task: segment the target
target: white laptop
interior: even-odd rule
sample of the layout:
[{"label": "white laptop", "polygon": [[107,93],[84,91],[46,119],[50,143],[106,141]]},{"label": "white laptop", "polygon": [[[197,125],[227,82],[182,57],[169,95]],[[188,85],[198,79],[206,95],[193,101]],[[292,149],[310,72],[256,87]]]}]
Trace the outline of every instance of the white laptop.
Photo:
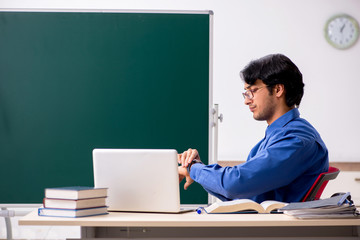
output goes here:
[{"label": "white laptop", "polygon": [[93,149],[94,179],[95,187],[108,187],[108,193],[107,203],[109,211],[159,212],[180,212],[180,199],[177,156],[177,150],[133,149]]}]

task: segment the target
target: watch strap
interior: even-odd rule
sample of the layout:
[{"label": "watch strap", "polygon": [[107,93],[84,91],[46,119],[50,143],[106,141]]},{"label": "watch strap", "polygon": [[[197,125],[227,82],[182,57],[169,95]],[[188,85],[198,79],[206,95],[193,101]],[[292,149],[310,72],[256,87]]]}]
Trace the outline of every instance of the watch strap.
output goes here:
[{"label": "watch strap", "polygon": [[192,160],[192,162],[188,165],[187,170],[190,174],[190,172],[191,168],[193,164],[200,163],[202,163],[202,161],[198,159],[196,159]]}]

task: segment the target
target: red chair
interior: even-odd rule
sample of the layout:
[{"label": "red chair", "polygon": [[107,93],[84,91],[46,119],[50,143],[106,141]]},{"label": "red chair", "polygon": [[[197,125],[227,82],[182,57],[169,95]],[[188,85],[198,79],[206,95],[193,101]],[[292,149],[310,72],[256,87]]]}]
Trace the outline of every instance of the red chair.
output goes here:
[{"label": "red chair", "polygon": [[340,171],[338,168],[333,167],[329,166],[329,168],[328,172],[321,173],[316,180],[310,189],[302,200],[302,202],[308,201],[319,200],[329,180],[331,180],[335,179],[338,175]]}]

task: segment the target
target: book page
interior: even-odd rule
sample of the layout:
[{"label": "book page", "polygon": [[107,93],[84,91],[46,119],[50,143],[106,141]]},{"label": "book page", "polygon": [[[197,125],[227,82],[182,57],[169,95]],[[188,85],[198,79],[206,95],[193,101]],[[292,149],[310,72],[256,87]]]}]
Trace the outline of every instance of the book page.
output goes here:
[{"label": "book page", "polygon": [[260,205],[264,208],[266,213],[270,213],[271,211],[276,210],[283,207],[287,205],[289,203],[280,202],[278,201],[269,200],[262,202]]},{"label": "book page", "polygon": [[217,202],[213,204],[206,208],[205,207],[206,212],[211,213],[230,213],[250,210],[254,210],[260,213],[263,213],[264,211],[260,204],[256,203],[256,202],[249,199],[237,199],[237,200],[222,202]]},{"label": "book page", "polygon": [[230,205],[242,204],[247,203],[256,203],[256,202],[250,199],[238,199],[230,201],[219,202],[222,204],[219,204],[223,206]]}]

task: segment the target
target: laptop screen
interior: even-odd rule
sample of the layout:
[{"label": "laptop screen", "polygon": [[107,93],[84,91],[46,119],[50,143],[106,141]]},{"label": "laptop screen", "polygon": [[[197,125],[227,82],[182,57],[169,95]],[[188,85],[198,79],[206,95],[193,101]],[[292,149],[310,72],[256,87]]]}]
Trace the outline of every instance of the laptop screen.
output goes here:
[{"label": "laptop screen", "polygon": [[93,156],[94,178],[95,187],[108,187],[108,193],[107,204],[110,211],[125,211],[148,212],[180,212],[180,199],[177,156],[177,151],[163,149],[159,150],[153,149],[93,149]]}]

